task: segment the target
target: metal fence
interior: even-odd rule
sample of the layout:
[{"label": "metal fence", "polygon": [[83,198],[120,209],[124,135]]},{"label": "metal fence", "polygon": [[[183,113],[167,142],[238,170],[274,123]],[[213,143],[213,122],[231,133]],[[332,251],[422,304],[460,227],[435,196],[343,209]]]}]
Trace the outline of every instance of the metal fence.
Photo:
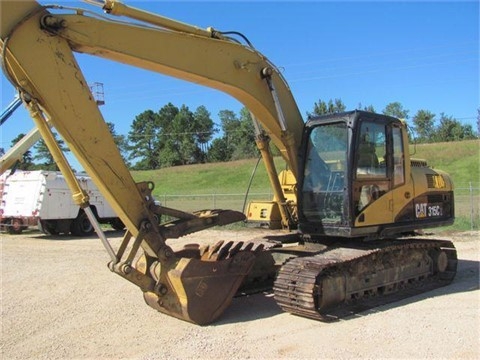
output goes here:
[{"label": "metal fence", "polygon": [[[157,200],[161,201],[163,206],[181,209],[185,211],[193,211],[205,209],[228,209],[240,211],[244,211],[244,206],[254,200],[261,200],[266,201],[274,198],[271,192],[266,191],[258,193],[252,193],[245,197],[245,194],[239,193],[225,194],[219,193],[182,195],[180,194],[164,194],[157,196]],[[455,185],[455,204],[456,222],[463,228],[469,228],[472,230],[480,228],[480,182],[468,182]]]},{"label": "metal fence", "polygon": [[244,206],[250,202],[256,200],[260,200],[267,201],[273,199],[273,194],[270,192],[264,192],[260,193],[251,193],[246,197],[244,193],[237,193],[227,194],[219,193],[205,194],[177,195],[164,194],[156,197],[156,200],[159,200],[163,206],[168,207],[177,208],[186,211],[193,211],[205,209],[226,209],[239,211],[243,212]]},{"label": "metal fence", "polygon": [[455,206],[456,222],[464,222],[469,225],[471,230],[475,230],[480,228],[480,182],[470,182],[466,183],[455,184]]}]

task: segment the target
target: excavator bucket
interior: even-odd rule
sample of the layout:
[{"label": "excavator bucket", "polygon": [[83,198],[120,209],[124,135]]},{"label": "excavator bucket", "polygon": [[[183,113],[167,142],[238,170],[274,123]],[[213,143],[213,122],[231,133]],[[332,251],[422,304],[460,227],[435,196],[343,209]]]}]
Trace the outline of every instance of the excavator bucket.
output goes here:
[{"label": "excavator bucket", "polygon": [[255,253],[247,250],[240,250],[240,246],[230,242],[225,245],[218,243],[210,248],[202,248],[198,246],[188,247],[176,253],[178,260],[172,268],[161,270],[162,265],[157,262],[150,262],[146,256],[141,257],[136,265],[137,269],[150,269],[158,275],[160,279],[157,283],[163,284],[160,290],[157,285],[156,291],[144,291],[144,299],[148,305],[161,312],[200,325],[204,325],[212,322],[221,315],[228,306],[245,278],[255,263]]}]

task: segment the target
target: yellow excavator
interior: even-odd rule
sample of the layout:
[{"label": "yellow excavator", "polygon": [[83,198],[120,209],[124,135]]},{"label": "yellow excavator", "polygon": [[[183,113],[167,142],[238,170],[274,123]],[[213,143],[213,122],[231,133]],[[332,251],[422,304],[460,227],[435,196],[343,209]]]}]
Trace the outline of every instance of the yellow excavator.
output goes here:
[{"label": "yellow excavator", "polygon": [[[392,117],[360,111],[355,111],[303,120],[288,86],[276,67],[243,37],[210,28],[206,30],[134,8],[113,0],[89,1],[101,6],[107,15],[76,8],[43,6],[32,0],[20,1],[1,1],[1,61],[4,74],[17,89],[36,126],[72,190],[73,197],[88,217],[110,257],[109,269],[141,288],[148,305],[162,312],[196,324],[209,324],[219,317],[235,295],[270,288],[280,308],[294,314],[322,320],[346,314],[450,283],[455,276],[457,261],[455,248],[450,241],[421,239],[405,235],[422,228],[451,224],[454,218],[453,187],[449,175],[432,169],[423,161],[409,159],[406,124]],[[135,183],[120,155],[74,56],[74,52],[89,54],[153,71],[220,90],[236,98],[250,110],[255,123],[257,144],[266,166],[283,227],[299,230],[245,243],[221,242],[207,246],[193,245],[174,251],[166,241],[214,226],[244,220],[244,214],[228,210],[204,210],[192,213],[157,205],[152,196],[153,182]],[[89,202],[53,136],[51,126],[57,131],[124,223],[127,230],[119,247],[114,249],[99,226]],[[269,149],[270,140],[278,147],[289,168],[288,192],[294,190],[295,196],[284,192]],[[163,214],[174,220],[164,223],[157,222]]]}]

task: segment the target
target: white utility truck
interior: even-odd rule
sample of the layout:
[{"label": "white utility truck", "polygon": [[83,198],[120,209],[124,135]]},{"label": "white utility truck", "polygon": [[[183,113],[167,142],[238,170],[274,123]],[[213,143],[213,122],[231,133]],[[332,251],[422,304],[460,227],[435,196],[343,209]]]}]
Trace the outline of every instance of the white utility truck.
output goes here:
[{"label": "white utility truck", "polygon": [[[70,233],[76,236],[86,236],[92,234],[94,230],[84,211],[73,201],[71,193],[63,176],[60,172],[39,170],[40,171],[17,171],[3,180],[3,189],[1,199],[0,211],[2,227],[11,234],[20,233],[29,226],[37,225],[42,232],[49,235],[53,235],[62,233],[66,234]],[[76,175],[83,189],[88,193],[92,210],[101,224],[110,224],[115,230],[120,230],[125,227],[92,181],[90,177],[82,175]]]}]

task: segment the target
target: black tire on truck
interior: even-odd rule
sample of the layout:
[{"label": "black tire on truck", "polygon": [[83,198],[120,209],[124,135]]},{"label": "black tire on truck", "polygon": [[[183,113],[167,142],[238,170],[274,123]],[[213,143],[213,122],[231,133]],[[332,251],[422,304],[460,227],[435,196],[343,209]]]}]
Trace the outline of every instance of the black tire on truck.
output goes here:
[{"label": "black tire on truck", "polygon": [[8,227],[8,233],[11,234],[21,234],[24,228],[22,219],[16,218],[12,218]]},{"label": "black tire on truck", "polygon": [[72,235],[77,236],[88,236],[94,233],[94,229],[87,216],[84,210],[80,211],[77,217],[73,221],[70,228]]},{"label": "black tire on truck", "polygon": [[47,235],[57,235],[60,233],[57,229],[57,225],[55,220],[39,220],[38,223],[38,227],[41,232]]}]

